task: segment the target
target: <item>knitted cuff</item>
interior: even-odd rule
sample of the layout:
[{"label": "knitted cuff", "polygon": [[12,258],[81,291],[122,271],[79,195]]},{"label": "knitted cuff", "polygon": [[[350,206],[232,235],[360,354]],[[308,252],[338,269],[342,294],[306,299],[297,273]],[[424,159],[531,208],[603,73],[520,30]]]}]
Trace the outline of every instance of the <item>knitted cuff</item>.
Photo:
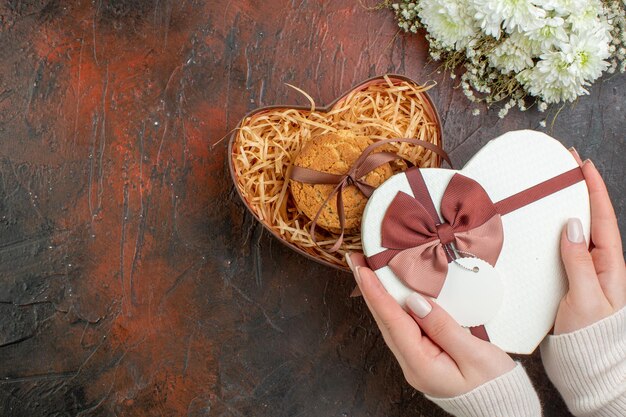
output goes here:
[{"label": "knitted cuff", "polygon": [[498,416],[517,417],[536,417],[541,416],[541,406],[537,395],[527,374],[522,365],[518,363],[512,370],[496,378],[485,383],[465,394],[450,398],[438,398],[425,396],[453,416],[460,417],[494,417]]},{"label": "knitted cuff", "polygon": [[626,417],[626,306],[611,316],[582,329],[570,333],[547,337],[541,345],[541,355],[547,375],[562,395],[570,411],[576,416],[613,417]]}]

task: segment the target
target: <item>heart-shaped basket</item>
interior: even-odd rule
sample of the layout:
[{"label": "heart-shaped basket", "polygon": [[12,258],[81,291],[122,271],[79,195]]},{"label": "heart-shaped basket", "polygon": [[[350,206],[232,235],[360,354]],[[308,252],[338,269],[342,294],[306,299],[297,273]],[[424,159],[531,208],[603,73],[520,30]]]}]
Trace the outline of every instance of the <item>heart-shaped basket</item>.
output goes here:
[{"label": "heart-shaped basket", "polygon": [[[259,108],[245,115],[231,136],[229,142],[229,167],[236,190],[250,213],[275,237],[295,251],[325,265],[348,271],[344,258],[345,251],[362,251],[360,232],[347,234],[339,250],[332,253],[328,250],[337,240],[337,236],[322,230],[316,233],[317,241],[313,240],[309,232],[310,220],[296,208],[289,190],[288,170],[302,147],[309,139],[325,133],[347,129],[358,135],[369,136],[373,141],[394,138],[416,138],[442,147],[442,131],[439,116],[426,90],[432,86],[424,87],[409,78],[399,75],[384,75],[367,80],[343,94],[327,107],[316,107],[314,101],[300,90],[311,102],[311,106],[276,105]],[[391,150],[421,167],[439,167],[442,159],[434,153],[418,146],[404,143],[393,146]],[[395,172],[400,172],[408,167],[402,161],[392,165]]]}]

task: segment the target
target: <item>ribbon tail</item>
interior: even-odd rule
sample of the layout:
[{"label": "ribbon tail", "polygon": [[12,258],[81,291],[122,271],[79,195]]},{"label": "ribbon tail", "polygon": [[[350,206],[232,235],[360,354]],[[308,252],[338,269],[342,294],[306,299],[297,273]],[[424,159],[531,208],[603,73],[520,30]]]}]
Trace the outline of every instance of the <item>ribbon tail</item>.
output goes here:
[{"label": "ribbon tail", "polygon": [[480,226],[467,231],[455,234],[455,247],[460,251],[469,253],[485,261],[491,265],[495,266],[501,251],[503,245],[504,235],[500,215],[496,215]]},{"label": "ribbon tail", "polygon": [[448,269],[448,264],[446,256],[439,239],[414,247],[406,249],[397,254],[389,261],[388,265],[397,277],[401,279],[408,287],[416,291],[429,296],[434,297],[438,296],[445,281]]},{"label": "ribbon tail", "polygon": [[[311,235],[312,241],[317,244],[316,238],[315,231],[317,225],[317,221],[319,218],[325,206],[336,193],[343,189],[342,184],[344,183],[339,183],[327,197],[323,202],[317,212],[312,221],[311,226],[309,230]],[[341,192],[338,194],[341,195]]]},{"label": "ribbon tail", "polygon": [[477,326],[469,327],[470,333],[474,336],[482,340],[486,341],[490,341],[488,334],[484,325],[481,325]]},{"label": "ribbon tail", "polygon": [[345,187],[345,182],[343,182],[338,186],[337,199],[337,209],[339,218],[340,226],[340,235],[338,239],[328,252],[332,253],[336,252],[340,247],[343,242],[345,230],[345,215],[343,201],[342,197],[343,191]]},{"label": "ribbon tail", "polygon": [[355,166],[354,175],[355,179],[359,179],[384,164],[400,159],[405,159],[402,157],[394,153],[388,152],[378,152],[380,153],[364,154],[366,155],[365,159],[359,158],[359,163],[354,165]]},{"label": "ribbon tail", "polygon": [[359,189],[362,194],[369,198],[376,188],[372,186],[363,181],[357,180],[354,183],[357,188]]},{"label": "ribbon tail", "polygon": [[342,175],[332,174],[294,165],[290,165],[289,176],[287,178],[303,183],[312,184],[338,184],[342,181],[343,177]]},{"label": "ribbon tail", "polygon": [[351,293],[350,296],[352,298],[361,297],[362,295],[362,291],[361,293],[360,287],[356,286],[355,287]]}]

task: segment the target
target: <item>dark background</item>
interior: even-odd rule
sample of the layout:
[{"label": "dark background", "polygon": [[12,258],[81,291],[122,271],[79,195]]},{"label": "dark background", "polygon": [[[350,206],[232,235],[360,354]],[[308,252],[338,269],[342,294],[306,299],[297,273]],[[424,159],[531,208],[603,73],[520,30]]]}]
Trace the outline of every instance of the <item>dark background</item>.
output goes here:
[{"label": "dark background", "polygon": [[[227,174],[225,142],[213,147],[247,111],[262,105],[290,102],[306,105],[306,100],[285,85],[286,81],[305,89],[322,105],[365,78],[388,72],[403,73],[419,81],[436,80],[439,84],[431,93],[443,119],[445,147],[459,167],[488,140],[511,129],[537,128],[546,114],[514,112],[502,121],[493,110],[476,117],[455,82],[425,65],[426,51],[423,37],[398,35],[391,11],[368,11],[359,1],[120,1],[13,1],[0,5],[0,416],[444,416],[442,412],[408,386],[361,300],[348,298],[354,283],[349,275],[316,264],[286,249],[246,213]],[[605,177],[623,230],[626,223],[624,107],[626,76],[606,76],[590,89],[590,95],[562,109],[552,128],[544,129],[595,162]],[[522,358],[544,403],[545,416],[568,416],[535,355]]]}]

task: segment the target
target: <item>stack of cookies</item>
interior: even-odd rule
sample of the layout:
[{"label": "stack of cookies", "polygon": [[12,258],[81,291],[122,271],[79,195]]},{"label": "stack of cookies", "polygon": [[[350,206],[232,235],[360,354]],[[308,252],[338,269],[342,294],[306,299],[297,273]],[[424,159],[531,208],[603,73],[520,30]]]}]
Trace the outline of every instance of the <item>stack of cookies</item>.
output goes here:
[{"label": "stack of cookies", "polygon": [[[348,130],[341,130],[334,133],[327,133],[313,138],[305,144],[295,160],[295,165],[301,167],[338,175],[346,174],[365,149],[374,142],[366,136],[358,136]],[[312,220],[322,208],[317,220],[317,225],[333,233],[340,233],[340,223],[336,199],[332,198],[324,206],[324,203],[332,192],[335,186],[330,184],[309,184],[291,180],[290,187],[297,208]],[[367,199],[356,186],[350,185],[344,189],[342,195],[344,206],[346,232],[358,231]],[[393,175],[392,167],[387,163],[368,173],[362,180],[375,188]]]}]

